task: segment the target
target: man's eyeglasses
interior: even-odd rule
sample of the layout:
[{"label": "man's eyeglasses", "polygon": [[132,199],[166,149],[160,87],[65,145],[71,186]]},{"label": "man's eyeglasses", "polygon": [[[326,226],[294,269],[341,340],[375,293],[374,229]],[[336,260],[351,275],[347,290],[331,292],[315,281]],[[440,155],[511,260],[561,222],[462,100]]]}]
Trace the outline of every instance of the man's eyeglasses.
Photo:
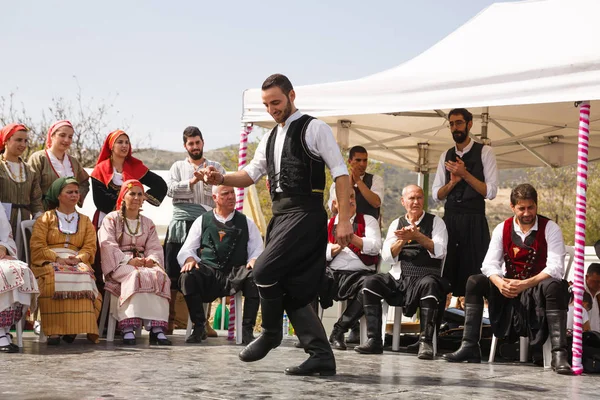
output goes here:
[{"label": "man's eyeglasses", "polygon": [[448,128],[454,128],[452,127],[460,128],[466,124],[467,123],[463,120],[459,120],[455,121],[450,121],[447,125]]}]

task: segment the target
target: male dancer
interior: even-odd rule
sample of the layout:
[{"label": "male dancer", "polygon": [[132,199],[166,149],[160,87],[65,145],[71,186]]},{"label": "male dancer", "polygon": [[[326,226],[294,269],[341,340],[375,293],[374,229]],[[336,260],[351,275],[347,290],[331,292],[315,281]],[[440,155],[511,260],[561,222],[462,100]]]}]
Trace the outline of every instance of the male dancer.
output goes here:
[{"label": "male dancer", "polygon": [[336,235],[338,243],[343,247],[347,246],[353,234],[350,218],[349,195],[350,187],[347,169],[330,127],[325,123],[298,111],[294,104],[295,92],[288,78],[280,74],[274,74],[266,79],[262,86],[262,101],[277,125],[270,134],[264,136],[258,147],[253,160],[246,168],[231,174],[224,175],[211,166],[203,171],[207,183],[239,187],[248,187],[267,174],[272,201],[273,217],[268,226],[265,251],[258,257],[254,267],[254,277],[261,299],[263,333],[239,354],[241,360],[247,362],[260,360],[282,342],[282,316],[285,309],[301,343],[311,357],[299,366],[286,368],[285,373],[292,375],[334,375],[336,371],[335,359],[322,324],[310,304],[315,298],[326,267],[325,251],[327,244],[327,216],[323,207],[323,194],[325,187],[325,164],[329,168],[336,184],[339,212],[339,218]]}]

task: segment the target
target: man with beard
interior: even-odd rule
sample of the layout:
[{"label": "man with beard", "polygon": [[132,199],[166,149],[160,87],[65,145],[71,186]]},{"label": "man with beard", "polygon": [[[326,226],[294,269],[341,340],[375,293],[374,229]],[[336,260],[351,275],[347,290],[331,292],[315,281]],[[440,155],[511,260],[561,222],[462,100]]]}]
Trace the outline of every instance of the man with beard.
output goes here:
[{"label": "man with beard", "polygon": [[446,200],[444,218],[448,233],[447,255],[444,267],[444,277],[451,283],[453,296],[464,296],[466,282],[469,276],[478,273],[490,242],[489,228],[485,215],[485,199],[493,200],[496,196],[498,187],[498,175],[495,157],[491,147],[474,141],[468,136],[473,124],[473,115],[465,108],[452,109],[448,115],[449,126],[456,146],[441,154],[432,190],[432,197],[436,200]]},{"label": "man with beard", "polygon": [[[171,281],[171,294],[168,333],[172,334],[175,316],[175,308],[180,272],[180,266],[177,260],[177,256],[194,221],[207,210],[216,206],[212,197],[212,186],[202,181],[202,176],[199,170],[209,165],[224,173],[224,168],[217,162],[204,159],[203,150],[204,143],[201,131],[196,126],[188,126],[183,133],[183,143],[188,155],[186,159],[174,162],[169,172],[167,195],[173,199],[173,217],[169,225],[164,243],[166,271]],[[207,331],[210,336],[216,336],[216,333],[207,322]],[[252,331],[247,339],[251,341]]]},{"label": "man with beard", "polygon": [[327,218],[323,205],[323,194],[325,187],[325,165],[329,168],[335,181],[339,212],[336,233],[337,243],[344,248],[350,243],[353,234],[349,202],[350,187],[347,169],[332,132],[327,124],[298,111],[294,104],[295,92],[288,78],[280,74],[274,74],[267,78],[262,85],[262,99],[267,111],[278,124],[271,132],[263,137],[250,164],[244,169],[231,174],[224,175],[211,166],[203,171],[206,180],[212,184],[248,187],[267,174],[272,201],[273,217],[268,226],[265,250],[256,261],[253,271],[255,282],[259,289],[262,313],[262,335],[251,343],[238,356],[244,362],[256,361],[263,358],[282,342],[282,317],[285,309],[303,347],[310,356],[302,365],[286,368],[285,373],[291,375],[334,375],[336,371],[335,359],[322,324],[310,303],[315,299],[326,268]]},{"label": "man with beard", "polygon": [[537,191],[529,184],[521,184],[513,189],[510,196],[510,205],[514,215],[498,225],[493,232],[490,245],[481,268],[482,274],[472,276],[467,280],[465,302],[465,324],[461,346],[456,352],[444,355],[445,360],[452,362],[481,362],[481,352],[479,344],[483,311],[483,297],[487,298],[489,303],[489,315],[493,334],[499,338],[506,338],[512,343],[520,336],[528,336],[532,347],[539,349],[549,336],[552,349],[552,368],[559,374],[572,374],[568,359],[566,330],[569,298],[568,283],[563,278],[565,270],[565,248],[561,229],[555,222],[537,214]]}]

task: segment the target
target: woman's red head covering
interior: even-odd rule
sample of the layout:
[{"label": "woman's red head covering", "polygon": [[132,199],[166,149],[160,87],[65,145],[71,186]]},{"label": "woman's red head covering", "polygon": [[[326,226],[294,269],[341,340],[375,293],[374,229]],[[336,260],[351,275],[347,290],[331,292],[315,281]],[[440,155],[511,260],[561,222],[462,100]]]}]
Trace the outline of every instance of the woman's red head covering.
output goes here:
[{"label": "woman's red head covering", "polygon": [[73,130],[73,127],[70,121],[66,120],[62,120],[55,122],[49,129],[47,134],[46,147],[48,150],[51,146],[52,141],[51,137],[60,127],[67,126],[71,127]]},{"label": "woman's red head covering", "polygon": [[26,125],[13,123],[5,126],[0,131],[0,151],[3,151],[5,148],[5,144],[14,133],[20,131],[28,131]]},{"label": "woman's red head covering", "polygon": [[144,193],[144,189],[142,184],[137,180],[133,179],[132,179],[125,181],[121,187],[121,188],[117,201],[116,206],[116,210],[120,210],[122,205],[123,199],[126,194],[132,187],[136,186],[141,188],[142,192],[143,193]]},{"label": "woman's red head covering", "polygon": [[[112,164],[110,159],[115,141],[122,135],[128,136],[123,130],[117,130],[110,133],[105,140],[97,161],[97,163],[90,176],[108,186],[112,178],[114,173]],[[123,181],[132,180],[139,180],[147,173],[148,169],[143,163],[142,161],[132,156],[131,144],[129,150],[124,162],[123,169]]]}]

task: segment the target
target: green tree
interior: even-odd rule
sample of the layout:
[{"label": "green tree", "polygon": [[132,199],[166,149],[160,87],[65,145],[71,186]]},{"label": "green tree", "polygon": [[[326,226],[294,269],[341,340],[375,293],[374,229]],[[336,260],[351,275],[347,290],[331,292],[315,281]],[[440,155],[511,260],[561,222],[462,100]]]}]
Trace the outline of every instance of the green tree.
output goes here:
[{"label": "green tree", "polygon": [[[577,169],[575,165],[556,169],[544,168],[531,169],[527,171],[527,180],[538,190],[538,213],[552,219],[561,227],[566,244],[574,244],[576,191],[576,177]],[[593,245],[600,237],[600,221],[598,221],[598,213],[600,209],[600,200],[597,195],[600,191],[600,182],[598,178],[600,167],[599,163],[589,163],[588,168],[588,180],[586,217],[586,245]]]},{"label": "green tree", "polygon": [[[84,167],[94,167],[101,147],[108,133],[113,129],[109,128],[112,124],[109,117],[113,114],[117,114],[112,101],[96,101],[92,98],[87,99],[83,97],[81,88],[79,86],[75,98],[75,103],[60,97],[52,98],[50,105],[41,111],[39,119],[32,117],[25,104],[18,102],[16,93],[10,93],[5,96],[0,96],[0,124],[5,125],[12,123],[21,123],[29,128],[29,141],[28,148],[25,154],[25,159],[34,152],[44,148],[48,129],[56,120],[68,119],[73,125],[75,133],[71,147],[70,154],[79,160]],[[132,144],[134,149],[140,148],[141,141]],[[120,129],[127,130],[127,126],[120,125]]]}]

